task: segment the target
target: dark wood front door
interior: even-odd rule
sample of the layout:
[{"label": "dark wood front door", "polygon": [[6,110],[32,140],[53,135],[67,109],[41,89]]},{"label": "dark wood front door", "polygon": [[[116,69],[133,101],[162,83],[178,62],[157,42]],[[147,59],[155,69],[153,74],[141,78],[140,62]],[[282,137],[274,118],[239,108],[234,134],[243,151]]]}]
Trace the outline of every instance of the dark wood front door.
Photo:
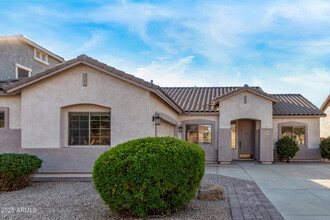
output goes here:
[{"label": "dark wood front door", "polygon": [[253,120],[239,120],[238,125],[238,138],[239,142],[238,145],[239,149],[238,150],[239,158],[241,159],[254,158],[254,147],[255,149],[254,143],[255,141],[253,125],[254,125]]}]

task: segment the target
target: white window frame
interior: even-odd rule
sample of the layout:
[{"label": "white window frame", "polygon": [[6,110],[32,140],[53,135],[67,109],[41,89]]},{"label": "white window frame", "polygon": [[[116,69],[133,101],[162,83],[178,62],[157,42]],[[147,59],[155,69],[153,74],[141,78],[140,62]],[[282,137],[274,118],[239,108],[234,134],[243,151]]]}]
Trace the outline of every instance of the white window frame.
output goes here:
[{"label": "white window frame", "polygon": [[[34,59],[39,62],[46,65],[49,65],[48,58],[48,54],[45,53],[35,48],[34,49]],[[36,56],[37,52],[39,52],[42,56],[42,54],[45,55],[46,59],[46,61],[45,61],[41,59]]]},{"label": "white window frame", "polygon": [[28,77],[30,77],[32,72],[32,69],[31,69],[20,64],[16,63],[15,66],[15,73],[16,79],[20,78],[18,76],[18,68],[24,69],[24,70],[28,71]]}]

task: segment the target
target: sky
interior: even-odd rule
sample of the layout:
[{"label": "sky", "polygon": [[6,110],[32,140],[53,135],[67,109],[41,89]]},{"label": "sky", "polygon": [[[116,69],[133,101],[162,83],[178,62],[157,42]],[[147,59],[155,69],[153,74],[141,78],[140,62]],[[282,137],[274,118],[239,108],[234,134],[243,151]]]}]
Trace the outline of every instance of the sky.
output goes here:
[{"label": "sky", "polygon": [[109,65],[161,86],[242,86],[246,83],[250,86],[260,86],[266,93],[300,93],[319,107],[330,93],[330,1],[314,0],[287,1],[283,0],[259,1],[248,0],[222,1],[185,1],[110,1],[88,0],[58,0],[54,1],[44,0],[6,1],[0,0],[0,35],[23,34],[37,43],[68,60],[76,57],[81,54],[85,54]]}]

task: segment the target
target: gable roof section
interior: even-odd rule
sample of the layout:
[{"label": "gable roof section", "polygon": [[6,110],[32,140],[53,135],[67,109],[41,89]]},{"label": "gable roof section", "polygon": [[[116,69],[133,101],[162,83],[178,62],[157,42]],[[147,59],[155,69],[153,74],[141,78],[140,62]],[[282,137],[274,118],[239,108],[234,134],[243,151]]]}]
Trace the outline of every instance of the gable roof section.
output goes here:
[{"label": "gable roof section", "polygon": [[43,52],[47,54],[57,60],[63,63],[65,61],[64,58],[60,57],[59,55],[55,54],[52,52],[43,47],[31,40],[25,36],[21,34],[17,35],[6,35],[0,36],[0,40],[20,40]]},{"label": "gable roof section", "polygon": [[76,58],[65,62],[36,75],[22,79],[18,81],[3,81],[2,84],[0,82],[0,89],[7,93],[12,93],[16,92],[25,87],[63,71],[78,65],[80,64],[84,64],[88,66],[127,82],[152,92],[168,104],[179,113],[181,114],[182,110],[170,96],[166,93],[163,90],[160,86],[148,82],[119,70],[98,61],[85,55],[81,55]]},{"label": "gable roof section", "polygon": [[[217,112],[212,105],[212,99],[219,96],[227,93],[231,91],[235,90],[240,87],[163,87],[164,92],[168,94],[185,112]],[[255,88],[262,89],[257,87]]]},{"label": "gable roof section", "polygon": [[273,106],[273,115],[276,116],[323,116],[325,115],[321,110],[300,94],[273,94],[273,96],[275,96],[280,99],[280,102],[279,102]]},{"label": "gable roof section", "polygon": [[[56,74],[79,64],[84,64],[130,83],[148,90],[152,92],[171,106],[179,113],[205,113],[220,112],[214,108],[214,102],[216,102],[237,93],[244,90],[244,87],[161,87],[138,78],[100,62],[85,55],[81,55],[76,58],[68,61],[53,68],[49,69],[44,72],[35,75],[31,77],[18,80],[17,79],[0,81],[0,92],[5,94],[17,92],[24,87],[37,82],[52,75]],[[273,116],[324,116],[325,114],[308,100],[300,94],[270,94],[264,93],[260,87],[248,87],[249,91],[266,97],[273,101],[273,100],[278,102],[273,105]]]},{"label": "gable roof section", "polygon": [[237,94],[244,92],[249,92],[261,97],[269,100],[273,102],[273,103],[277,103],[279,100],[275,97],[262,91],[261,89],[254,88],[247,85],[244,85],[244,87],[240,87],[227,93],[221,95],[217,97],[213,98],[212,103],[215,104],[219,103],[220,102]]},{"label": "gable roof section", "polygon": [[[219,112],[212,105],[213,99],[231,92],[243,87],[165,87],[164,90],[183,110],[186,113],[206,113]],[[304,97],[299,94],[267,94],[275,98],[279,101],[273,105],[273,116],[324,116],[325,114],[319,109]],[[249,87],[261,91],[263,90],[259,87]]]},{"label": "gable roof section", "polygon": [[325,111],[328,104],[329,104],[330,100],[330,93],[327,98],[324,102],[320,108],[322,111]]}]

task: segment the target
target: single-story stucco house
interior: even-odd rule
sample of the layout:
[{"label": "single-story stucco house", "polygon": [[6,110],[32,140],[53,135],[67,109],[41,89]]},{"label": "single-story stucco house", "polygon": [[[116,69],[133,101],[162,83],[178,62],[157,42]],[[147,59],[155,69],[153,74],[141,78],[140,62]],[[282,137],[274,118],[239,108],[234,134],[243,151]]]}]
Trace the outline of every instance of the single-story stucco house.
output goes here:
[{"label": "single-story stucco house", "polygon": [[330,93],[327,98],[324,102],[320,108],[326,115],[326,117],[322,117],[320,118],[321,130],[320,134],[321,138],[325,138],[330,137]]},{"label": "single-story stucco house", "polygon": [[268,94],[259,87],[250,87],[246,85],[239,87],[161,87],[102,63],[85,55],[81,55],[76,58],[56,65],[31,77],[0,81],[0,137],[0,153],[7,152],[27,153],[36,155],[45,162],[39,172],[50,173],[90,173],[95,160],[102,152],[123,142],[133,139],[150,136],[170,136],[197,143],[205,150],[207,162],[229,163],[234,160],[247,159],[257,160],[263,163],[270,163],[274,161],[274,143],[283,136],[289,136],[297,141],[300,149],[294,159],[299,160],[308,160],[319,159],[320,127],[320,117],[326,116],[323,112],[300,94]]}]

